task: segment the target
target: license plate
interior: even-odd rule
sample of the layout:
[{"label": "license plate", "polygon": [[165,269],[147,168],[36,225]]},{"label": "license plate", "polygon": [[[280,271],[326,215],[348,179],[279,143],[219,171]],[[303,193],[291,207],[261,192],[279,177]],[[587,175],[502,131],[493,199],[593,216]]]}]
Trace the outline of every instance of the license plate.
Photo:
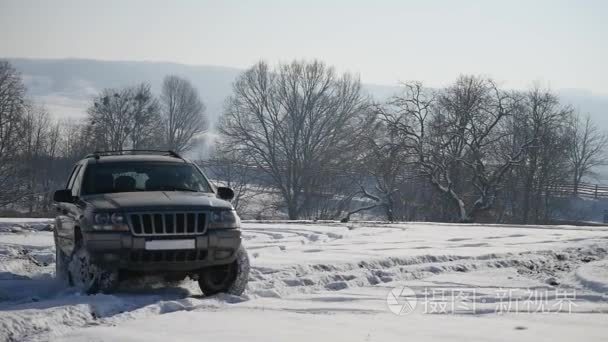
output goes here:
[{"label": "license plate", "polygon": [[182,239],[180,240],[156,240],[146,241],[145,246],[145,250],[176,250],[191,249],[195,249],[195,239]]}]

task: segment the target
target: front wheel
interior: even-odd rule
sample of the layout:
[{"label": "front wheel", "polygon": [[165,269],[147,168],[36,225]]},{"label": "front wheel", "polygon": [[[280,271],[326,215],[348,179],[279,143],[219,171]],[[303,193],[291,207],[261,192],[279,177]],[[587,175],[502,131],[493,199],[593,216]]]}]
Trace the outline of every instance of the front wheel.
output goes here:
[{"label": "front wheel", "polygon": [[61,284],[65,285],[69,285],[68,265],[69,259],[65,253],[61,249],[58,243],[58,239],[55,233],[54,239],[55,241],[55,253],[56,251],[55,260],[56,278]]},{"label": "front wheel", "polygon": [[92,263],[89,252],[81,245],[79,245],[74,252],[68,266],[68,268],[70,283],[84,293],[89,294],[93,294],[99,292],[107,293],[113,291],[118,284],[118,272],[114,271],[106,270]]},{"label": "front wheel", "polygon": [[247,286],[249,274],[249,259],[245,248],[241,245],[237,251],[237,256],[235,261],[227,265],[212,266],[204,269],[200,273],[198,282],[201,290],[207,297],[218,293],[225,293],[233,295],[241,295],[245,290]]}]

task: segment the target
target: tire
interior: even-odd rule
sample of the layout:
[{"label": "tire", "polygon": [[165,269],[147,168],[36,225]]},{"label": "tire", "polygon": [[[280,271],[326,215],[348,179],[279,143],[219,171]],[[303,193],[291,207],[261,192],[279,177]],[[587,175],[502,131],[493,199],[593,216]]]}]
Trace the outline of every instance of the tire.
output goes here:
[{"label": "tire", "polygon": [[248,255],[242,244],[237,251],[237,256],[235,261],[227,265],[214,266],[203,269],[199,275],[198,283],[201,290],[206,297],[220,293],[224,293],[239,296],[245,291],[248,282],[250,266]]},{"label": "tire", "polygon": [[79,244],[74,251],[74,252],[68,265],[69,279],[71,284],[82,292],[88,294],[94,294],[99,292],[106,293],[112,292],[118,286],[118,272],[116,271],[106,270],[92,263],[89,252],[83,246]]},{"label": "tire", "polygon": [[63,285],[70,286],[68,271],[68,258],[66,254],[60,249],[57,236],[54,233],[55,249],[55,271],[56,271],[55,275],[57,280]]}]

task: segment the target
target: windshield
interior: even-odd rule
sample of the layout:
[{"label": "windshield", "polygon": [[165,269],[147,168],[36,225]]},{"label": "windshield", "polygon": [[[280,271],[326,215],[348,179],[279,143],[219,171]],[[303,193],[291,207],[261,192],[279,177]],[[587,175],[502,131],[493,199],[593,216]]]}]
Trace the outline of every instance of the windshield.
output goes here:
[{"label": "windshield", "polygon": [[210,185],[202,174],[194,165],[179,163],[122,163],[111,163],[89,164],[86,170],[82,193],[85,195],[92,194],[149,191],[180,191],[203,192],[212,192]]}]

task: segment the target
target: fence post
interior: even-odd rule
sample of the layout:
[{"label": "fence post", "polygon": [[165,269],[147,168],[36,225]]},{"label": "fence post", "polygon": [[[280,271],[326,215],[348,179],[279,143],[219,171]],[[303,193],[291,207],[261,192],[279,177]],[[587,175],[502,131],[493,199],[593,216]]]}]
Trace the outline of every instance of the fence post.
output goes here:
[{"label": "fence post", "polygon": [[596,184],[595,187],[594,197],[597,201],[598,197],[598,184]]}]

